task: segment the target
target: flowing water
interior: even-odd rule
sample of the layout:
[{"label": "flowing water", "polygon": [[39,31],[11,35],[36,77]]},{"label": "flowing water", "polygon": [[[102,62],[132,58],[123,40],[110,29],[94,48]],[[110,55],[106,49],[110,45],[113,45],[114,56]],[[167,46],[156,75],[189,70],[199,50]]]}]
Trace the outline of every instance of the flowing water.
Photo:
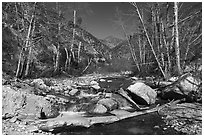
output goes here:
[{"label": "flowing water", "polygon": [[161,118],[157,113],[152,113],[144,115],[143,115],[127,119],[123,120],[110,124],[100,124],[92,126],[89,128],[79,128],[81,127],[75,128],[77,127],[65,129],[62,131],[60,131],[60,134],[65,135],[110,135],[181,135],[182,133],[176,131],[172,128],[167,126]]}]

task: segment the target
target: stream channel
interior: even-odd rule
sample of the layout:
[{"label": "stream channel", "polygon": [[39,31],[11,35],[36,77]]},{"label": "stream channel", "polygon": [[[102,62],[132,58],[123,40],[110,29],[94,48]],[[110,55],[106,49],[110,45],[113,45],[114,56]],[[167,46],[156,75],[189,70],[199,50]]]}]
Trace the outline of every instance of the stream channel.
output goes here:
[{"label": "stream channel", "polygon": [[[179,135],[184,134],[175,130],[171,127],[165,124],[165,123],[160,115],[156,112],[152,113],[150,113],[138,116],[132,118],[128,118],[120,121],[109,124],[97,124],[93,125],[89,128],[79,127],[60,128],[60,130],[56,130],[54,134],[65,135]],[[98,81],[101,88],[103,88],[108,92],[113,92],[121,88],[121,87],[125,89],[130,85],[131,85],[133,81],[132,82],[131,78],[125,77],[120,77],[114,78],[108,77],[110,78],[105,78],[104,77],[102,81]],[[157,104],[164,104],[166,101],[159,99],[158,99],[156,103]]]}]

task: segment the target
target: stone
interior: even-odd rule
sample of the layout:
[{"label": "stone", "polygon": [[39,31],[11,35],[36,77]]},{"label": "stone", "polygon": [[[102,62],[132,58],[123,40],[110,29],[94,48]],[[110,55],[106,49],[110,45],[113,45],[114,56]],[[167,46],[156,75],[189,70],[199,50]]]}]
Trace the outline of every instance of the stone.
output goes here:
[{"label": "stone", "polygon": [[24,103],[26,99],[25,98],[22,92],[18,92],[13,89],[9,86],[2,86],[2,113],[3,117],[7,118],[15,116],[17,110],[21,109],[23,105],[23,101]]},{"label": "stone", "polygon": [[106,81],[109,83],[113,81],[111,80]]},{"label": "stone", "polygon": [[104,98],[100,100],[99,99],[98,104],[102,104],[104,106],[110,111],[116,109],[118,106],[117,102],[111,98]]},{"label": "stone", "polygon": [[183,92],[187,95],[189,92],[193,91],[197,91],[199,86],[201,83],[200,81],[195,78],[191,76],[189,76],[184,79],[185,80],[180,81],[179,85],[177,87]]},{"label": "stone", "polygon": [[130,94],[132,98],[136,103],[145,105],[149,104],[148,105],[154,104],[156,100],[157,94],[157,92],[153,89],[145,84],[141,82],[138,82],[134,84],[129,86],[127,89],[129,90],[131,94]]},{"label": "stone", "polygon": [[99,85],[92,85],[91,87],[97,90],[101,88],[100,87]]},{"label": "stone", "polygon": [[68,94],[69,92],[69,90],[64,91],[65,94]]},{"label": "stone", "polygon": [[167,81],[173,82],[179,79],[177,78],[179,77],[172,77]]},{"label": "stone", "polygon": [[190,101],[193,101],[194,99],[193,95],[191,95],[195,92],[193,91],[197,92],[199,88],[199,86],[201,83],[201,81],[197,80],[197,79],[190,75],[186,76],[188,77],[183,76],[185,77],[179,81],[175,81],[175,85],[173,82],[172,86],[167,86],[162,92],[161,97],[164,99],[170,99],[170,100],[174,99],[178,100],[176,99],[184,99],[184,98]]},{"label": "stone", "polygon": [[98,85],[98,82],[94,81],[92,81],[91,80],[90,85]]},{"label": "stone", "polygon": [[7,84],[7,80],[3,78],[2,79],[2,85],[6,85]]},{"label": "stone", "polygon": [[45,82],[41,79],[34,79],[33,82],[30,83],[33,85],[43,85],[44,83]]},{"label": "stone", "polygon": [[92,113],[94,113],[103,114],[107,112],[107,109],[104,105],[100,104],[96,104],[95,108],[94,108]]},{"label": "stone", "polygon": [[131,77],[131,79],[135,80],[139,80],[139,78],[135,77]]},{"label": "stone", "polygon": [[101,82],[105,82],[107,80],[103,79],[98,80]]},{"label": "stone", "polygon": [[30,84],[46,92],[50,92],[49,91],[50,88],[46,85],[42,79],[34,79],[32,83]]},{"label": "stone", "polygon": [[73,96],[74,95],[78,92],[78,89],[73,89],[68,93]]},{"label": "stone", "polygon": [[126,100],[128,99],[126,99],[122,96],[118,94],[112,94],[112,99],[116,101],[118,103],[118,107],[119,109],[123,109],[128,107],[128,108],[132,105]]},{"label": "stone", "polygon": [[73,88],[71,86],[67,85],[66,88],[66,90],[71,90]]},{"label": "stone", "polygon": [[21,91],[23,90],[17,91],[15,90],[10,87],[3,86],[2,89],[2,113],[3,117],[11,117],[18,116],[18,119],[33,119],[33,120],[41,118],[41,114],[43,113],[46,117],[47,118],[51,118],[55,117],[59,115],[59,110],[58,108],[53,101],[51,102],[45,99],[44,97],[35,95],[34,94],[30,94],[26,92]]},{"label": "stone", "polygon": [[14,117],[9,120],[11,123],[15,123],[17,121],[17,117]]},{"label": "stone", "polygon": [[107,98],[111,98],[113,93],[105,93],[105,97]]}]

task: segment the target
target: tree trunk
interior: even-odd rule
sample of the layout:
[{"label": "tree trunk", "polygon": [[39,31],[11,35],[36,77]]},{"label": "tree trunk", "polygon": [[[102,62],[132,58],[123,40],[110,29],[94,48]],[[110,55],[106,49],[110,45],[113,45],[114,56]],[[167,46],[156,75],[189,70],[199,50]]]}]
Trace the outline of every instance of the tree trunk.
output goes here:
[{"label": "tree trunk", "polygon": [[57,49],[57,53],[55,63],[54,71],[57,72],[59,69],[59,62],[60,54],[60,50],[59,52],[60,46],[58,42]]},{"label": "tree trunk", "polygon": [[65,48],[66,56],[65,68],[65,72],[67,70],[68,66],[69,56],[67,48]]},{"label": "tree trunk", "polygon": [[176,69],[178,70],[176,70],[179,76],[180,75],[182,74],[182,72],[180,64],[180,54],[179,43],[179,39],[178,24],[178,2],[174,2],[174,22],[175,36],[175,48],[176,62]]},{"label": "tree trunk", "polygon": [[[72,39],[71,52],[73,52],[73,49],[75,37],[75,33],[76,21],[76,10],[74,10],[74,12],[73,16],[74,22],[73,21],[74,25],[73,32]],[[73,56],[74,58],[74,53]]]},{"label": "tree trunk", "polygon": [[30,61],[29,60],[31,52],[31,49],[30,42],[31,44],[30,39],[31,41],[30,37],[32,37],[32,33],[31,30],[32,32],[33,22],[35,17],[35,13],[36,1],[34,4],[33,10],[34,8],[34,13],[32,14],[31,19],[29,23],[29,26],[26,38],[26,44],[25,45],[26,51],[28,47],[29,49],[29,50],[27,58],[27,62],[25,63],[27,63],[25,72],[25,76],[29,75],[28,74],[29,67],[29,63]]},{"label": "tree trunk", "polygon": [[[32,44],[32,41],[28,42],[30,43],[29,46],[29,53],[28,53],[26,65],[25,76],[28,76],[29,72],[29,69],[32,55],[32,46],[34,46],[30,44]],[[35,28],[35,19],[33,25],[31,36],[31,38],[34,34]]]},{"label": "tree trunk", "polygon": [[80,56],[81,44],[83,43],[79,42],[78,51],[78,64],[80,61]]},{"label": "tree trunk", "polygon": [[169,44],[167,43],[166,36],[166,32],[164,28],[164,24],[165,23],[161,22],[162,36],[164,45],[166,49],[167,62],[164,62],[165,66],[165,73],[169,75],[170,77],[170,68],[171,62],[169,52]]},{"label": "tree trunk", "polygon": [[73,30],[72,34],[73,32],[72,37],[72,41],[70,51],[71,53],[69,55],[69,63],[68,61],[69,65],[68,68],[70,71],[72,56],[74,60],[73,45],[74,47],[75,33],[75,29],[76,25],[75,27],[76,21],[76,11],[75,9],[73,13],[73,17],[74,23],[73,21],[74,25]]},{"label": "tree trunk", "polygon": [[142,50],[141,45],[140,34],[138,37],[138,43],[139,49],[140,61],[142,64],[143,60],[142,55]]},{"label": "tree trunk", "polygon": [[[59,65],[60,51],[60,44],[58,40],[57,46],[57,50],[56,57],[55,61],[54,72],[57,72],[59,69]],[[59,7],[59,5],[57,2],[56,7],[56,8],[58,12],[58,16],[60,17],[61,13],[61,11]],[[61,30],[61,24],[59,21],[58,26],[58,36],[60,36]]]},{"label": "tree trunk", "polygon": [[16,78],[18,78],[20,74],[20,70],[22,61],[23,47],[20,52],[20,56],[19,56],[17,68],[16,73]]}]

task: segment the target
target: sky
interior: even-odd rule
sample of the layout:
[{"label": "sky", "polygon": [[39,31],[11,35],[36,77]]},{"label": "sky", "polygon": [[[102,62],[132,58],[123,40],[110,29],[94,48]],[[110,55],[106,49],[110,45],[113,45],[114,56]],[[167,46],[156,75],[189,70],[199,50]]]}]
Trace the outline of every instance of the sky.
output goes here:
[{"label": "sky", "polygon": [[[130,9],[132,6],[128,3],[120,3],[122,2],[114,3],[107,3],[99,2],[97,3],[90,3],[90,6],[89,6],[92,11],[92,14],[85,19],[86,23],[87,29],[97,37],[102,39],[108,36],[113,36],[117,37],[122,38],[124,37],[124,33],[122,30],[121,26],[115,21],[118,20],[118,19],[116,15],[116,7],[124,13],[128,13]],[[123,20],[126,21],[128,17],[123,16]],[[126,24],[126,28],[129,33],[128,27]],[[127,25],[127,22],[126,23]]]},{"label": "sky", "polygon": [[116,9],[118,9],[123,14],[119,14],[124,22],[125,30],[128,34],[131,34],[135,29],[134,17],[132,16],[122,15],[124,14],[128,14],[132,12],[133,12],[134,8],[130,3],[124,2],[74,2],[67,2],[65,3],[60,3],[61,8],[67,18],[72,20],[73,18],[73,9],[77,9],[77,15],[78,17],[82,17],[82,27],[86,29],[89,32],[96,37],[100,39],[103,39],[109,36],[112,36],[124,39],[125,37],[124,33],[120,25],[116,22],[119,19],[116,15]]}]

